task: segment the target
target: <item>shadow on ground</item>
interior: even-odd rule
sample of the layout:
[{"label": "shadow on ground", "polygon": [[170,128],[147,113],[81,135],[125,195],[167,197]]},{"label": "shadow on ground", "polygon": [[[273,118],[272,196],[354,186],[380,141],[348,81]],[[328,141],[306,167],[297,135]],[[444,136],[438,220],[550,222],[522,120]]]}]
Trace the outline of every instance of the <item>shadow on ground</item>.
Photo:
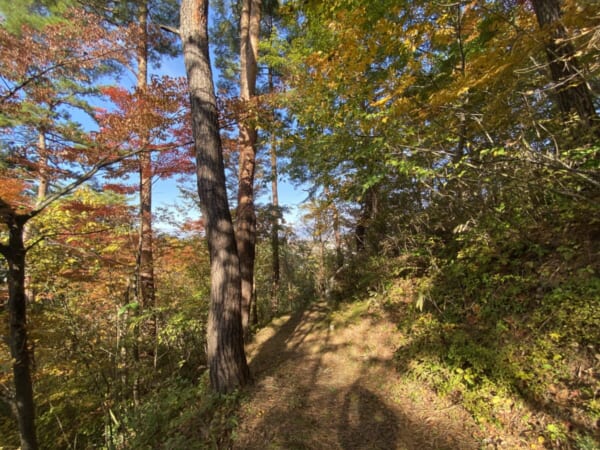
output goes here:
[{"label": "shadow on ground", "polygon": [[396,414],[376,395],[356,382],[345,394],[338,425],[338,440],[343,450],[366,449],[382,449],[396,448],[400,432],[399,425],[400,421]]},{"label": "shadow on ground", "polygon": [[[490,288],[485,301],[463,298],[468,307],[450,303],[443,310],[428,304],[424,312],[418,312],[402,303],[396,303],[384,308],[390,321],[395,322],[408,338],[397,350],[394,360],[398,371],[405,377],[435,365],[438,371],[430,383],[447,392],[457,402],[468,403],[474,415],[487,421],[486,432],[514,440],[504,445],[526,449],[540,441],[553,442],[556,447],[568,445],[578,448],[600,448],[600,422],[592,407],[600,384],[600,361],[596,355],[600,332],[596,311],[599,291],[589,287],[591,283],[583,279],[580,286],[566,283],[544,293],[522,282],[523,286],[506,283]],[[431,296],[439,299],[457,287],[449,284],[450,275],[446,274],[433,286]],[[517,292],[512,300],[502,289]],[[558,443],[558,435],[563,443]]]},{"label": "shadow on ground", "polygon": [[360,327],[360,334],[346,335],[346,331],[333,329],[328,320],[328,307],[322,302],[292,316],[266,339],[259,337],[250,348],[251,364],[256,383],[242,409],[237,435],[231,446],[236,449],[282,449],[289,450],[312,449],[474,449],[479,447],[461,420],[446,417],[442,421],[435,411],[429,417],[426,411],[415,411],[414,405],[397,398],[389,398],[389,393],[383,386],[395,373],[388,360],[361,355],[373,332],[368,325]]}]

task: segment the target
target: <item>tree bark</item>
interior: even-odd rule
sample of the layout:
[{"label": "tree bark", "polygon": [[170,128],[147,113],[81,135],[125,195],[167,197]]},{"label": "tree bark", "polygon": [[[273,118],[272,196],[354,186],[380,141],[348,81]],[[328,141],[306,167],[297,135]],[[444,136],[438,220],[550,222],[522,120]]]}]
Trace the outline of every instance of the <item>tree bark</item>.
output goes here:
[{"label": "tree bark", "polygon": [[546,53],[548,58],[550,70],[559,109],[566,116],[574,112],[579,116],[579,120],[586,130],[593,133],[596,137],[600,137],[600,122],[593,103],[593,98],[580,69],[574,47],[568,39],[567,31],[561,21],[561,7],[560,0],[531,0],[540,28],[548,28],[549,34],[549,39],[546,44]]},{"label": "tree bark", "polygon": [[[44,130],[40,130],[38,136],[38,150],[39,166],[38,185],[36,201],[36,205],[40,205],[48,194],[49,184],[48,168],[49,158],[47,146],[46,135]],[[25,277],[25,289],[26,303],[30,304],[35,301],[35,297],[36,293],[32,285],[32,281],[30,272],[26,266]],[[26,223],[24,227],[23,236],[23,240],[26,246],[26,244],[32,236],[34,230],[32,230],[30,223]]]},{"label": "tree bark", "polygon": [[[152,204],[152,182],[153,172],[151,154],[147,151],[142,151],[139,155],[140,205],[140,222],[138,278],[140,299],[142,312],[146,313],[155,307],[155,289],[153,255]],[[148,35],[147,30],[148,8],[147,2],[143,1],[140,5],[138,24],[141,32],[139,38],[137,53],[138,64],[137,71],[137,88],[139,93],[143,95],[147,90]],[[156,320],[153,314],[151,322],[148,327],[141,327],[145,330],[156,340]],[[149,139],[146,132],[141,138],[141,146],[147,147]]]},{"label": "tree bark", "polygon": [[331,203],[332,215],[332,224],[334,235],[336,255],[335,273],[343,267],[344,262],[344,258],[342,240],[341,228],[339,211],[334,201],[332,199]]},{"label": "tree bark", "polygon": [[190,93],[193,131],[196,152],[198,191],[205,223],[211,266],[211,282],[210,305],[207,332],[207,346],[210,382],[214,391],[224,393],[249,383],[250,375],[243,344],[243,332],[241,318],[241,291],[240,268],[233,226],[227,197],[222,149],[218,125],[218,117],[210,64],[207,26],[208,16],[208,0],[181,0],[181,23],[179,32],[183,45],[184,58]]},{"label": "tree bark", "polygon": [[0,247],[0,251],[7,261],[9,270],[8,274],[9,296],[8,306],[9,314],[9,339],[13,368],[16,410],[22,450],[34,450],[38,448],[35,426],[35,412],[31,372],[31,357],[28,342],[26,311],[25,276],[25,258],[26,250],[23,238],[25,224],[29,217],[10,214],[5,222],[9,228],[9,243]]},{"label": "tree bark", "polygon": [[[270,158],[271,182],[271,194],[272,198],[271,211],[271,244],[272,262],[271,285],[271,310],[275,315],[279,309],[280,262],[279,240],[280,218],[281,213],[279,208],[278,185],[277,147],[274,129],[271,133]],[[273,68],[268,67],[268,85],[270,94],[274,94]],[[272,33],[273,23],[272,15],[269,19],[269,33]],[[273,112],[273,122],[275,122],[275,112]]]},{"label": "tree bark", "polygon": [[376,185],[368,188],[364,194],[364,197],[362,202],[360,216],[357,224],[355,230],[356,252],[360,253],[364,252],[366,248],[366,241],[368,228],[370,223],[377,212],[377,198]]},{"label": "tree bark", "polygon": [[272,211],[271,209],[271,242],[272,264],[271,287],[271,308],[273,313],[277,313],[279,308],[279,295],[280,273],[280,256],[279,245],[280,213],[278,195],[278,179],[276,145],[274,135],[273,136],[270,151],[271,177]]},{"label": "tree bark", "polygon": [[243,0],[240,24],[240,100],[245,106],[243,114],[239,121],[239,143],[240,147],[238,201],[236,219],[236,235],[238,251],[240,260],[242,303],[242,325],[245,333],[248,333],[252,299],[256,238],[256,217],[254,201],[254,183],[256,160],[256,152],[257,132],[252,112],[252,106],[251,102],[255,95],[261,10],[261,0]]},{"label": "tree bark", "polygon": [[49,160],[46,138],[46,134],[43,130],[39,132],[38,140],[39,166],[38,188],[37,197],[37,204],[40,204],[45,199],[48,194],[49,184],[48,166]]}]

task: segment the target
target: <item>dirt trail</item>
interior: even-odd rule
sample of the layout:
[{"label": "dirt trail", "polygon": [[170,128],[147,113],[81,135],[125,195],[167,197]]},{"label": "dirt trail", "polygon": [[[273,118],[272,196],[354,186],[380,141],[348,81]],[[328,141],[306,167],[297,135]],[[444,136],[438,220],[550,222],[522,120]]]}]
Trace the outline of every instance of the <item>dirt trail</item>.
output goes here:
[{"label": "dirt trail", "polygon": [[336,326],[326,305],[322,302],[301,313],[279,319],[271,326],[260,331],[248,349],[256,382],[243,406],[234,444],[235,449],[280,449],[284,450],[307,449],[453,449],[480,449],[482,435],[466,411],[437,396],[421,384],[402,378],[393,368],[393,355],[401,336],[392,324],[376,314],[367,313]]}]

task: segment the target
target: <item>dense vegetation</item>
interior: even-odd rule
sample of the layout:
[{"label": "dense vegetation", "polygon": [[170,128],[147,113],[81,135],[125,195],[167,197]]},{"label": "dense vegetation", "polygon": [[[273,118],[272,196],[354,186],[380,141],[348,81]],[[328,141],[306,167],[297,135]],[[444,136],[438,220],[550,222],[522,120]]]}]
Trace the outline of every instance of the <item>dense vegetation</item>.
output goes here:
[{"label": "dense vegetation", "polygon": [[[401,342],[392,359],[396,370],[465,408],[484,432],[498,427],[520,435],[526,447],[594,449],[600,444],[600,14],[594,0],[413,1],[214,1],[209,27],[214,59],[220,140],[211,98],[196,97],[214,91],[208,64],[199,79],[189,42],[203,42],[194,13],[179,18],[179,7],[202,9],[204,1],[115,1],[0,1],[0,313],[5,338],[0,344],[0,448],[36,448],[36,441],[24,439],[34,422],[40,448],[206,448],[231,445],[247,378],[222,367],[227,360],[211,342],[215,335],[231,348],[276,317],[320,300],[354,318],[373,308],[394,322]],[[195,220],[179,220],[173,210],[152,214],[152,182],[176,176],[186,199],[180,210],[203,210]],[[277,191],[278,171],[308,193],[301,215],[294,224],[284,224]],[[188,79],[159,76],[154,65],[182,51],[177,33],[184,37]],[[211,182],[220,176],[219,158],[224,158],[227,185],[236,210]],[[215,282],[215,260],[238,261],[234,271]],[[220,248],[216,231],[232,217],[228,243]],[[33,385],[34,410],[21,402]],[[199,197],[188,185],[197,172]],[[168,232],[155,229],[169,222]]]}]

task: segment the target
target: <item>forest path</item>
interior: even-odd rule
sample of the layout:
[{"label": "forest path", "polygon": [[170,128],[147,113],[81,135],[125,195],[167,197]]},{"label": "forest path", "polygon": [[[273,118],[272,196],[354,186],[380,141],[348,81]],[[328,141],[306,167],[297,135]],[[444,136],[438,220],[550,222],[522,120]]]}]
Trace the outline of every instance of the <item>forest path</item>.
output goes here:
[{"label": "forest path", "polygon": [[286,450],[313,449],[454,449],[480,449],[481,433],[470,416],[461,406],[452,404],[449,399],[439,397],[424,385],[402,377],[394,368],[393,355],[402,338],[401,334],[387,318],[366,308],[353,310],[353,304],[335,313],[324,303],[319,303],[302,312],[277,319],[272,325],[260,331],[248,348],[249,359],[256,383],[243,403],[233,444],[234,449]]}]

